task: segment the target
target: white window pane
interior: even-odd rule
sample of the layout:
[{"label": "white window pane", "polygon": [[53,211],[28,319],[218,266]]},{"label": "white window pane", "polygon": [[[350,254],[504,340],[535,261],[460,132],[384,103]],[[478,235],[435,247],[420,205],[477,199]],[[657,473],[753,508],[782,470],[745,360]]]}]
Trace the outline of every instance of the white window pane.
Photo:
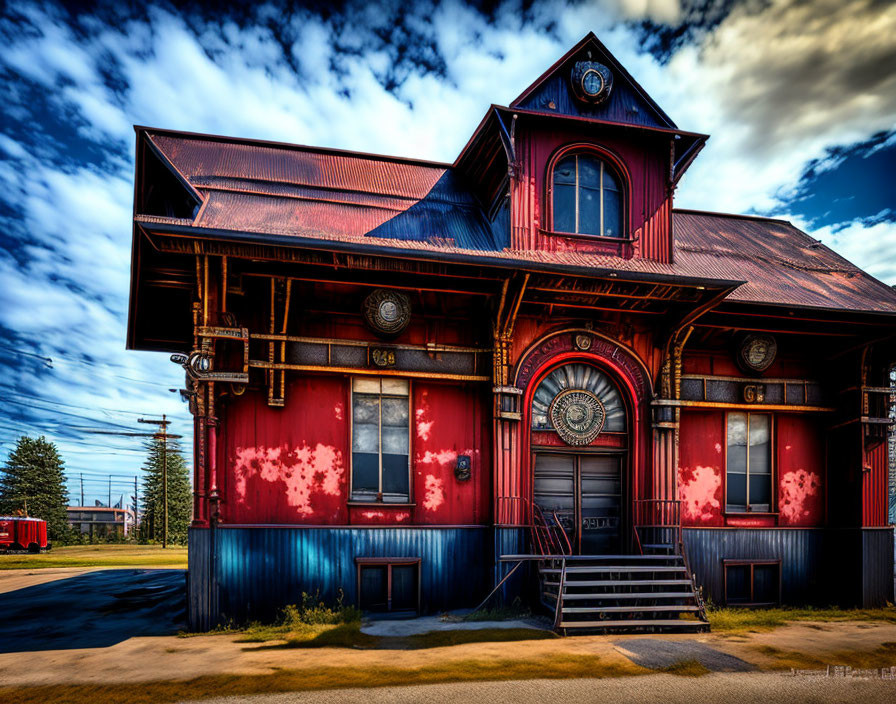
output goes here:
[{"label": "white window pane", "polygon": [[383,394],[396,395],[402,395],[407,396],[409,393],[409,382],[407,379],[393,378],[382,378],[382,390]]},{"label": "white window pane", "polygon": [[352,430],[352,446],[353,452],[368,453],[379,453],[379,429],[377,425],[373,424],[354,424]]},{"label": "white window pane", "polygon": [[381,389],[379,378],[361,377],[355,377],[353,380],[353,391],[356,392],[379,394]]},{"label": "white window pane", "polygon": [[379,424],[379,406],[380,400],[378,396],[355,394],[353,397],[353,424]]},{"label": "white window pane", "polygon": [[[770,417],[766,415],[751,415],[749,439],[750,447],[750,475],[771,475],[770,438]],[[753,491],[751,482],[751,495]]]},{"label": "white window pane", "polygon": [[382,422],[384,426],[408,428],[408,400],[405,398],[392,398],[384,397],[382,400]]},{"label": "white window pane", "polygon": [[402,455],[408,454],[409,436],[407,427],[400,428],[390,427],[383,427],[382,432],[383,451],[385,454]]}]

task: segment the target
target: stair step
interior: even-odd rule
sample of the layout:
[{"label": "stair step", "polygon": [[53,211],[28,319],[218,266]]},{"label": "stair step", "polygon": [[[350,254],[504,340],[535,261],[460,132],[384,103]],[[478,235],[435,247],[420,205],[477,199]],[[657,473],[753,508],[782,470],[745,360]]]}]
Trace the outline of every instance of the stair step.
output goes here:
[{"label": "stair step", "polygon": [[[567,580],[563,583],[565,587],[583,587],[606,586],[610,587],[633,586],[650,586],[691,585],[691,581],[686,579],[680,580]],[[545,581],[544,586],[559,586],[559,582],[549,581]]]},{"label": "stair step", "polygon": [[591,613],[616,612],[680,612],[689,611],[694,612],[699,610],[699,607],[692,605],[669,605],[637,606],[629,605],[627,606],[597,607],[566,607],[562,608],[562,613]]},{"label": "stair step", "polygon": [[[602,593],[604,592],[581,594],[564,594],[564,600],[616,600],[639,599],[657,599],[672,598],[693,599],[694,595],[692,591],[687,592],[640,592],[618,593]],[[544,593],[555,599],[557,595],[546,592]]]},{"label": "stair step", "polygon": [[[601,572],[619,573],[630,572],[686,572],[686,568],[681,565],[657,565],[655,566],[608,566],[566,567],[566,574],[575,574]],[[543,574],[559,574],[563,570],[559,568],[544,568],[539,571]]]},{"label": "stair step", "polygon": [[568,622],[562,620],[559,624],[559,628],[624,628],[647,627],[677,627],[698,629],[702,629],[708,626],[707,622],[690,620],[664,619],[632,619],[630,620],[576,621]]}]

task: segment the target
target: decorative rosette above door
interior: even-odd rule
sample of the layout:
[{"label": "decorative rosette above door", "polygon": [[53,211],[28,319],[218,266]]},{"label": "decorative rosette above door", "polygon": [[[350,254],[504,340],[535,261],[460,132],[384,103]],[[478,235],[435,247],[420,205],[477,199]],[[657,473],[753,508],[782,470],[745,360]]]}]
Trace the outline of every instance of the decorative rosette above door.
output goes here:
[{"label": "decorative rosette above door", "polygon": [[624,432],[626,415],[625,408],[619,391],[607,375],[596,368],[583,363],[572,363],[557,368],[541,381],[535,392],[532,404],[532,431],[555,431],[566,444],[576,446],[588,445],[602,432]]}]

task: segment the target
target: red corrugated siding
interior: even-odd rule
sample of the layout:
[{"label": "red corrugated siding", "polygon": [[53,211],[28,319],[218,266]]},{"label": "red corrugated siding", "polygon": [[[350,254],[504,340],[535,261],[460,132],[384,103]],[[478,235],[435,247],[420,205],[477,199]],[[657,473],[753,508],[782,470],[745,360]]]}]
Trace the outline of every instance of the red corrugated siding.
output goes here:
[{"label": "red corrugated siding", "polygon": [[[481,395],[475,385],[413,384],[411,413],[412,501],[417,506],[348,506],[351,447],[349,437],[348,380],[342,376],[299,376],[288,385],[285,408],[268,408],[263,392],[250,392],[227,401],[220,422],[219,474],[222,478],[223,520],[228,523],[253,524],[363,525],[462,525],[486,523],[490,520],[490,448],[486,424],[491,423]],[[467,481],[456,480],[454,473],[457,455],[471,455],[473,476]]]},{"label": "red corrugated siding", "polygon": [[688,526],[724,526],[724,488],[723,475],[725,457],[724,414],[717,412],[689,412],[682,412],[680,427],[680,449],[678,475],[679,497],[682,501],[682,524]]},{"label": "red corrugated siding", "polygon": [[[457,385],[414,383],[413,388],[413,480],[416,505],[414,516],[416,524],[474,524],[487,522],[490,518],[491,456],[487,438],[491,417],[478,389],[472,385]],[[454,475],[457,455],[470,455],[472,475],[470,480],[460,481]]]},{"label": "red corrugated siding", "polygon": [[274,523],[345,524],[348,518],[346,502],[349,471],[346,379],[339,377],[307,376],[294,379],[288,384],[286,408],[268,408],[263,392],[251,391],[228,402],[220,424],[222,453],[218,473],[222,478],[223,520],[229,523]]},{"label": "red corrugated siding", "polygon": [[776,429],[779,526],[818,526],[824,524],[825,515],[826,478],[823,435],[817,420],[803,415],[789,414],[777,414],[775,421]]},{"label": "red corrugated siding", "polygon": [[516,183],[513,206],[515,210],[512,248],[522,250],[538,250],[546,252],[574,252],[581,255],[605,255],[626,259],[644,257],[666,264],[671,260],[670,225],[671,203],[667,197],[666,180],[667,161],[657,152],[628,140],[602,137],[598,143],[621,162],[627,197],[628,228],[635,240],[631,243],[617,243],[564,236],[547,232],[551,227],[551,205],[548,201],[548,166],[557,150],[571,144],[594,142],[594,138],[586,133],[560,129],[554,131],[518,134],[517,140],[521,177]]},{"label": "red corrugated siding", "polygon": [[863,526],[868,527],[888,526],[888,499],[887,495],[888,483],[888,447],[886,442],[882,442],[871,450],[864,452],[862,497],[863,505]]}]

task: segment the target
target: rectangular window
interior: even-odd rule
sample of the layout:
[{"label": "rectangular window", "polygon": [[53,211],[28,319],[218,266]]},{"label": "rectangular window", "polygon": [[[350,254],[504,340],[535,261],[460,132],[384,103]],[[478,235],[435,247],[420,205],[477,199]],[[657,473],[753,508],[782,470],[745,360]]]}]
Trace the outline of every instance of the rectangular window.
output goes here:
[{"label": "rectangular window", "polygon": [[756,414],[740,412],[728,413],[727,419],[726,510],[733,512],[767,512],[772,511],[771,415],[766,414]]},{"label": "rectangular window", "polygon": [[408,503],[410,499],[409,490],[410,477],[409,454],[409,381],[402,379],[361,377],[352,379],[352,500],[392,503]]},{"label": "rectangular window", "polygon": [[777,560],[766,560],[750,561],[725,559],[723,563],[725,604],[731,606],[761,606],[776,605],[780,603],[781,573],[781,562]]},{"label": "rectangular window", "polygon": [[420,588],[420,570],[421,560],[417,558],[390,558],[356,558],[359,607],[364,611],[383,612],[397,612],[412,613],[419,612]]}]

